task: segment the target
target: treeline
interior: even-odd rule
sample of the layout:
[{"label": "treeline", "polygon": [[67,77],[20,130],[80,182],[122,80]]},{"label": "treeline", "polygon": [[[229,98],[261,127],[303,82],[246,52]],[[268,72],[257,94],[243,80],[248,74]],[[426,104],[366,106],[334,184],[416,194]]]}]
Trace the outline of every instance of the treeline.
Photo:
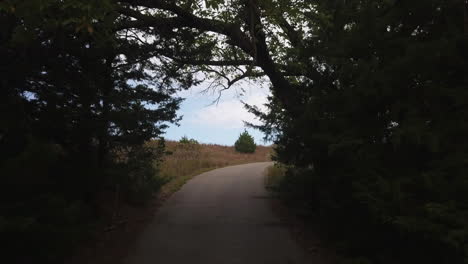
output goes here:
[{"label": "treeline", "polygon": [[161,182],[154,165],[161,159],[164,151],[164,142],[161,138],[156,146],[148,147],[144,143],[149,140],[159,138],[168,122],[174,122],[180,99],[173,97],[173,83],[177,82],[175,72],[155,68],[148,59],[152,53],[144,52],[138,42],[122,36],[115,27],[118,15],[108,1],[4,1],[0,5],[0,233],[2,261],[14,263],[61,263],[64,256],[70,256],[72,248],[93,235],[102,211],[97,205],[98,195],[104,191],[118,192],[122,200],[133,202],[144,202],[159,186]]}]

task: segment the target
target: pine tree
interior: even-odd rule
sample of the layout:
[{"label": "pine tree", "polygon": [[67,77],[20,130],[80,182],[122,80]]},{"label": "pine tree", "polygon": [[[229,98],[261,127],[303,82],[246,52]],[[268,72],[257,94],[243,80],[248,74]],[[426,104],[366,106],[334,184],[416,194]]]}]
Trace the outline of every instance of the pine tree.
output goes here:
[{"label": "pine tree", "polygon": [[239,138],[237,139],[235,143],[235,147],[236,151],[243,153],[254,153],[256,149],[256,145],[252,136],[245,130],[244,131],[244,132],[240,134]]}]

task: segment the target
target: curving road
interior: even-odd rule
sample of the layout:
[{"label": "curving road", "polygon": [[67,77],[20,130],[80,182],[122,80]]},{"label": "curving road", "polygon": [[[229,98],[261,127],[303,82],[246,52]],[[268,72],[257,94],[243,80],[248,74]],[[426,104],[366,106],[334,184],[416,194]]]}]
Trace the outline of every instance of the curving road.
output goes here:
[{"label": "curving road", "polygon": [[139,239],[136,247],[124,262],[130,264],[232,264],[297,264],[308,263],[304,250],[295,244],[286,226],[272,213],[264,183],[263,173],[266,167],[271,166],[271,162],[262,162],[228,167],[211,171],[200,175],[192,179],[170,198],[159,210],[154,219]]}]

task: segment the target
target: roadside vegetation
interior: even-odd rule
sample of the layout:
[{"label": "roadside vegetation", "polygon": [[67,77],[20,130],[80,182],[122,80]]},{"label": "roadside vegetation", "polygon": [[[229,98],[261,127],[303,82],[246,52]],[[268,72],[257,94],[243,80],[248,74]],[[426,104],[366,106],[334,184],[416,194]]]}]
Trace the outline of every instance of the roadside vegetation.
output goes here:
[{"label": "roadside vegetation", "polygon": [[271,161],[272,146],[257,146],[255,153],[241,153],[235,150],[235,147],[212,144],[200,144],[195,140],[184,137],[179,141],[167,141],[166,145],[168,153],[165,157],[160,165],[160,176],[168,182],[161,188],[161,195],[166,196],[177,190],[189,179],[203,172],[218,168],[247,163],[256,162]]},{"label": "roadside vegetation", "polygon": [[275,164],[275,165],[268,167],[265,172],[266,175],[265,180],[265,184],[266,188],[274,194],[278,194],[278,192],[280,188],[286,172],[286,169],[282,166],[278,164]]},{"label": "roadside vegetation", "polygon": [[[178,120],[176,112],[182,99],[176,97],[173,85],[177,81],[177,89],[187,88],[193,83],[189,80],[183,81],[182,75],[153,66],[147,61],[147,53],[137,41],[123,38],[112,28],[116,18],[109,9],[108,2],[92,7],[83,1],[35,1],[3,1],[0,5],[0,133],[0,243],[2,247],[2,261],[9,263],[62,263],[64,258],[71,255],[76,246],[100,234],[103,221],[114,216],[117,202],[144,203],[161,185],[153,163],[160,161],[164,153],[163,139],[150,149],[145,143],[149,140],[161,138],[164,128]],[[109,196],[108,201],[112,210],[105,210],[101,205],[101,196]]]}]

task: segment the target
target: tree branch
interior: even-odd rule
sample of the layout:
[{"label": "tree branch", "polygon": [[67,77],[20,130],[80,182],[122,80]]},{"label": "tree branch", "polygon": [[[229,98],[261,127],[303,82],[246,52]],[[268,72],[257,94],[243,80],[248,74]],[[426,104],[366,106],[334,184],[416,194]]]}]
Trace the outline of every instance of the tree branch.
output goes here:
[{"label": "tree branch", "polygon": [[294,27],[290,24],[288,22],[284,16],[283,18],[282,14],[279,18],[279,25],[283,30],[286,34],[289,40],[293,46],[297,48],[302,47],[302,34],[294,29]]},{"label": "tree branch", "polygon": [[[252,56],[253,45],[248,37],[240,28],[238,24],[229,23],[214,19],[201,18],[179,7],[175,4],[162,1],[138,0],[127,0],[125,1],[121,1],[131,5],[135,5],[162,10],[169,11],[177,15],[175,22],[178,23],[177,27],[188,27],[198,29],[202,31],[208,31],[220,34],[230,38],[229,44],[237,46],[246,53]],[[148,16],[141,17],[146,20],[147,24],[144,26],[160,26],[165,24],[160,24],[162,18],[155,18],[156,20],[149,19]],[[139,19],[138,15],[132,12],[130,16]],[[166,23],[171,23],[168,21],[163,21]],[[124,15],[127,14],[120,12]],[[168,17],[163,19],[169,19]]]},{"label": "tree branch", "polygon": [[[177,16],[173,18],[152,18],[146,15],[138,14],[134,13],[139,11],[125,9],[120,11],[123,15],[132,17],[136,19],[144,22],[145,26],[153,26],[156,28],[161,25],[162,20],[165,22],[171,19],[173,27],[187,27],[197,29],[201,31],[214,32],[225,36],[229,38],[228,44],[238,47],[244,52],[254,58],[254,64],[262,68],[264,72],[269,78],[278,97],[282,102],[286,109],[295,109],[300,99],[295,93],[294,85],[288,81],[273,60],[269,52],[265,34],[261,20],[261,12],[258,4],[256,0],[244,0],[245,10],[249,10],[251,14],[250,18],[244,18],[247,24],[255,31],[251,32],[252,38],[242,31],[239,24],[225,22],[212,18],[201,18],[178,6],[173,1],[155,0],[127,0],[122,2],[135,6],[140,6],[168,11]],[[182,61],[184,63],[189,64],[190,60]],[[174,58],[174,55],[167,57]],[[196,60],[192,62],[202,62]]]},{"label": "tree branch", "polygon": [[185,64],[192,65],[199,65],[220,66],[246,66],[251,65],[255,62],[251,60],[200,60],[186,59],[171,57],[174,61]]},{"label": "tree branch", "polygon": [[117,6],[117,11],[124,16],[129,17],[136,19],[136,20],[123,21],[116,25],[114,29],[119,30],[134,28],[139,28],[139,29],[143,28],[152,27],[161,28],[161,27],[169,29],[184,27],[189,27],[190,25],[184,20],[177,17],[164,18],[147,15],[141,13],[141,12],[129,8]]}]

